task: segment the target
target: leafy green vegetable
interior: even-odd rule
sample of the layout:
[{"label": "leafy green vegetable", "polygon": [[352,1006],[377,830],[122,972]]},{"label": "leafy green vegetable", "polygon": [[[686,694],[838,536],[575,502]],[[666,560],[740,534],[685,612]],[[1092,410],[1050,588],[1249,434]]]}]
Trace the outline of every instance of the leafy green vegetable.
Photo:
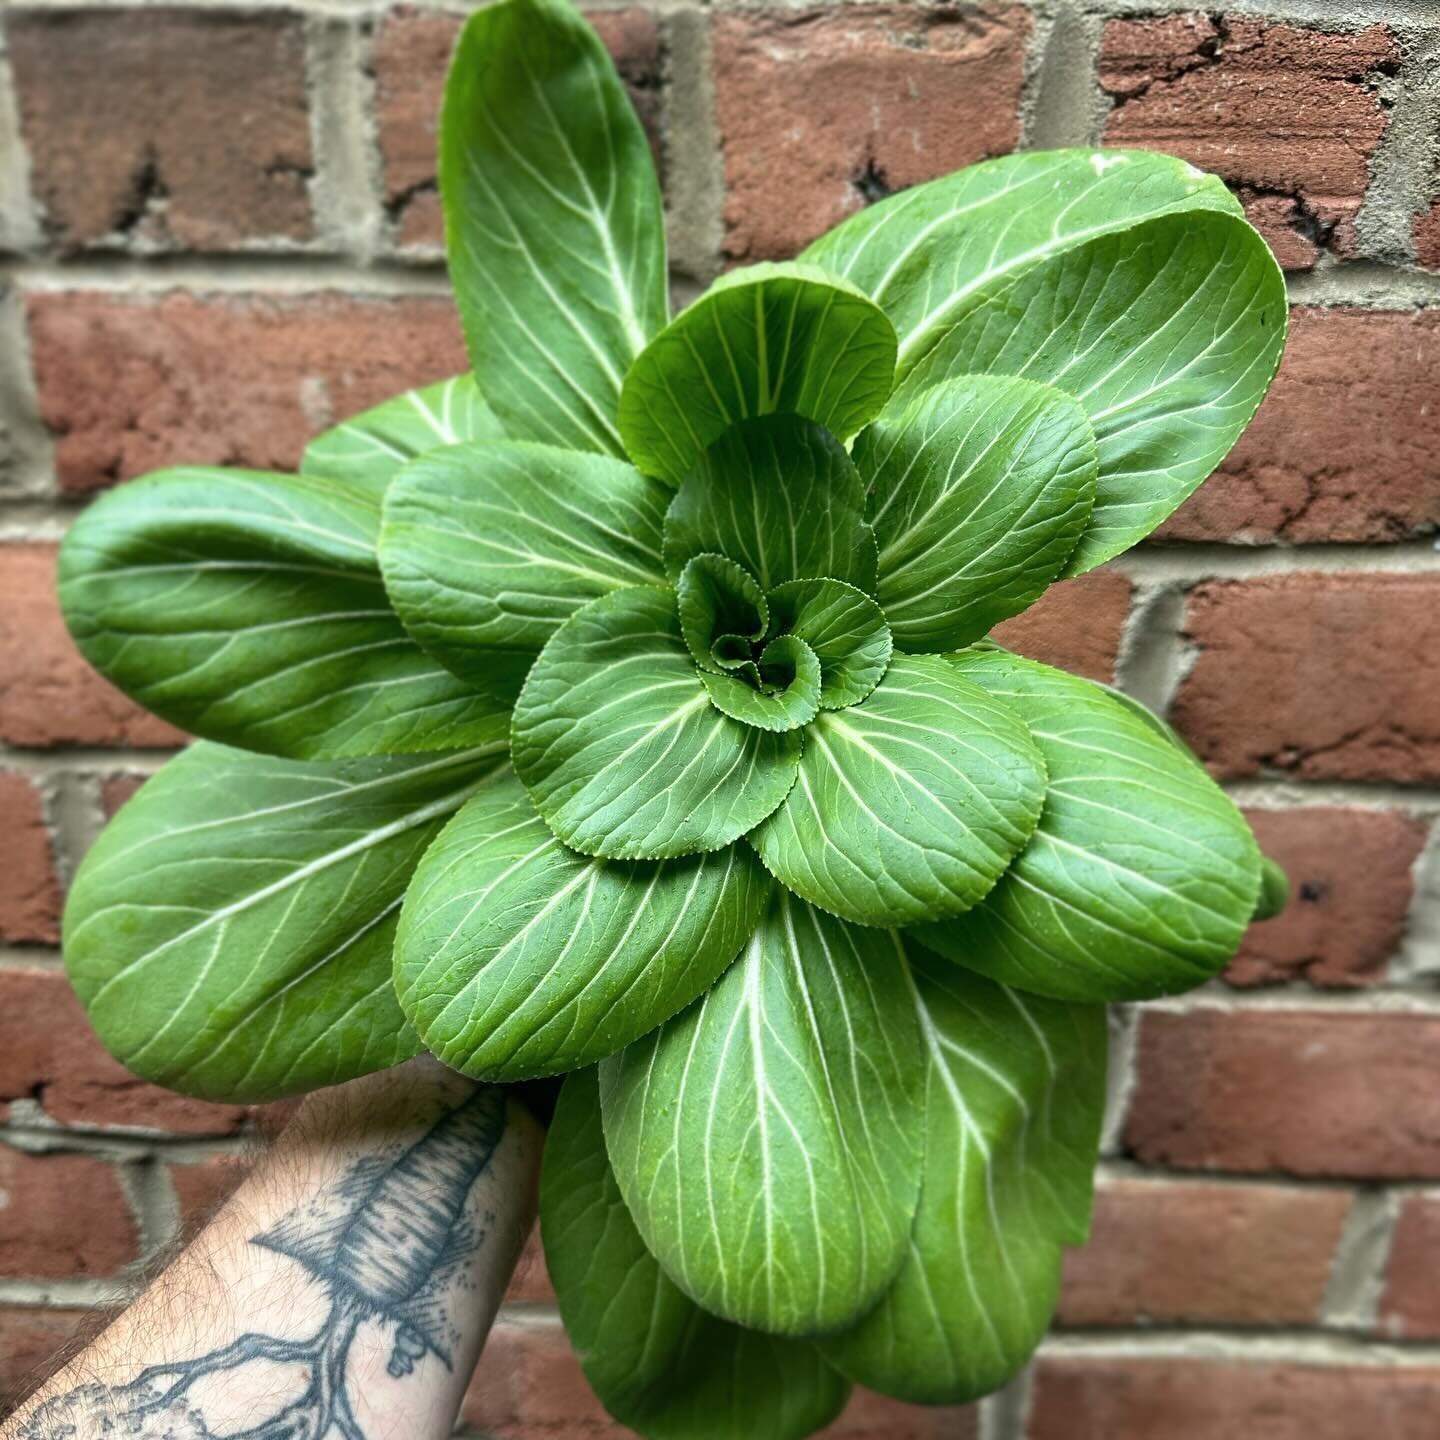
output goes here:
[{"label": "leafy green vegetable", "polygon": [[980,972],[1036,993],[1081,1000],[1139,999],[1190,988],[1218,973],[1234,953],[1256,907],[1260,883],[1260,853],[1242,816],[1196,761],[1092,683],[1019,657],[979,652],[951,657],[953,666],[1024,717],[1049,769],[1044,812],[1033,836],[983,905],[970,913],[918,931],[925,944]]},{"label": "leafy green vegetable", "polygon": [[676,582],[687,561],[702,553],[720,553],[741,564],[765,590],[796,580],[833,577],[873,593],[877,577],[874,539],[865,521],[865,484],[843,447],[825,429],[795,414],[764,415],[732,426],[700,456],[671,503],[664,522],[664,559],[670,578]]},{"label": "leafy green vegetable", "polygon": [[1028,606],[1062,570],[1090,519],[1097,462],[1093,432],[1081,406],[1061,391],[1031,382],[996,376],[965,376],[923,389],[909,406],[889,410],[860,438],[855,459],[873,485],[872,523],[879,548],[879,600],[897,645],[912,652],[959,648]]},{"label": "leafy green vegetable", "polygon": [[395,947],[395,971],[400,1003],[429,1050],[457,1070],[480,1079],[513,1080],[574,1069],[618,1050],[669,1018],[708,987],[738,954],[763,908],[771,883],[743,846],[676,860],[611,864],[577,855],[554,838],[517,780],[506,770],[489,779],[455,816],[425,855],[407,894]]},{"label": "leafy green vegetable", "polygon": [[319,435],[307,446],[300,466],[302,473],[324,476],[378,500],[401,467],[424,452],[442,446],[503,438],[502,426],[483,399],[473,376],[466,374],[400,395]]},{"label": "leafy green vegetable", "polygon": [[751,837],[768,869],[796,894],[844,918],[868,925],[901,925],[960,912],[981,901],[1034,830],[1045,793],[1045,764],[1021,719],[938,657],[896,657],[879,687],[859,705],[821,715],[808,730],[797,782],[785,802]]},{"label": "leafy green vegetable", "polygon": [[671,592],[657,587],[634,587],[593,601],[563,625],[541,653],[515,707],[512,736],[513,761],[540,813],[563,842],[582,853],[617,859],[659,859],[722,848],[746,833],[781,802],[795,780],[801,743],[798,730],[776,733],[753,728],[714,709],[685,646]]},{"label": "leafy green vegetable", "polygon": [[620,428],[628,454],[641,469],[678,485],[710,446],[737,422],[786,411],[810,419],[844,441],[878,413],[890,392],[894,375],[895,335],[885,315],[855,287],[809,265],[765,264],[733,271],[717,280],[705,297],[684,312],[644,350],[627,375],[620,401]]},{"label": "leafy green vegetable", "polygon": [[668,491],[621,461],[524,442],[493,442],[434,449],[399,472],[386,495],[379,555],[390,600],[413,638],[457,675],[483,684],[499,673],[516,672],[515,692],[538,651],[564,620],[589,600],[632,585],[664,582],[661,536]]},{"label": "leafy green vegetable", "polygon": [[567,1329],[579,1352],[587,1378],[614,1417],[654,1440],[750,1440],[761,1433],[769,1440],[797,1440],[828,1424],[842,1409],[850,1387],[807,1342],[754,1332],[714,1317],[692,1301],[666,1274],[645,1246],[625,1206],[606,1155],[595,1071],[585,1070],[568,1077],[547,1137],[541,1199],[541,1218],[547,1266]]},{"label": "leafy green vegetable", "polygon": [[66,621],[82,653],[114,683],[159,715],[200,736],[299,759],[440,750],[494,741],[505,734],[507,712],[523,675],[480,676],[464,685],[411,640],[388,603],[375,551],[381,515],[377,503],[323,477],[190,468],[158,472],[101,497],[71,528],[59,558],[60,593]]},{"label": "leafy green vegetable", "polygon": [[511,437],[623,455],[616,413],[626,369],[668,317],[666,257],[660,191],[644,133],[598,36],[564,0],[507,0],[474,13],[463,28],[446,90],[440,130],[439,177],[444,200],[449,267],[470,353],[487,401]]},{"label": "leafy green vegetable", "polygon": [[817,1334],[854,1320],[876,1302],[903,1262],[920,1182],[922,1064],[916,1022],[896,940],[889,934],[852,928],[778,890],[739,961],[693,1007],[600,1067],[606,1139],[621,1192],[648,1249],[683,1290],[711,1313],[778,1334]]},{"label": "leafy green vegetable", "polygon": [[67,971],[106,1047],[139,1076],[208,1098],[258,1102],[323,1086],[397,1063],[421,1049],[394,996],[390,950],[402,901],[418,860],[446,821],[504,760],[503,745],[437,756],[305,764],[201,744],[169,762],[116,816],[81,865],[67,904],[64,936]]},{"label": "leafy green vegetable", "polygon": [[646,138],[604,48],[567,0],[495,0],[465,21],[444,102],[439,169],[451,275],[475,372],[399,396],[318,436],[294,476],[215,470],[164,471],[100,499],[77,520],[60,558],[63,607],[82,651],[115,684],[192,733],[262,754],[197,745],[123,810],[80,871],[66,912],[67,963],[104,1044],[140,1074],[216,1100],[266,1100],[399,1061],[422,1047],[475,1078],[516,1080],[569,1072],[547,1150],[542,1207],[550,1273],[587,1375],[616,1420],[655,1440],[797,1440],[832,1420],[854,1379],[910,1401],[965,1403],[1013,1376],[1049,1323],[1063,1247],[1085,1239],[1104,1077],[1103,1001],[1174,993],[1219,972],[1252,922],[1284,905],[1285,880],[1173,728],[1121,693],[1008,654],[986,634],[1046,591],[1143,539],[1218,465],[1259,404],[1283,348],[1286,292],[1276,265],[1221,182],[1161,154],[1082,150],[1004,157],[866,207],[792,263],[732,271],[670,321],[661,198]]},{"label": "leafy green vegetable", "polygon": [[1106,1033],[1102,1008],[1072,1005],[1021,995],[916,950],[906,971],[926,1073],[924,1181],[904,1264],[882,1301],[852,1330],[821,1342],[826,1357],[855,1381],[910,1401],[933,1404],[965,1402],[1002,1386],[1020,1369],[1042,1337],[1057,1299],[1062,1246],[1084,1243],[1088,1236],[1093,1178],[1104,1100]]}]

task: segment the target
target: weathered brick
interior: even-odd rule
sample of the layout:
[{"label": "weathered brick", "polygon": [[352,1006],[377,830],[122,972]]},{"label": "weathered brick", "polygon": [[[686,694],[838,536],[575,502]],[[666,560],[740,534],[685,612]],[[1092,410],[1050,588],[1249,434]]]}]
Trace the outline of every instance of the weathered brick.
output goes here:
[{"label": "weathered brick", "polygon": [[1228,777],[1271,771],[1313,780],[1432,782],[1440,778],[1440,576],[1393,574],[1298,574],[1241,581],[1210,581],[1190,592],[1184,633],[1200,650],[1173,703],[1173,718],[1213,771]]},{"label": "weathered brick", "polygon": [[857,6],[837,10],[765,11],[716,16],[713,38],[717,112],[726,179],[725,252],[737,260],[787,258],[869,201],[1016,147],[1029,17],[1021,7],[988,4],[960,10]]},{"label": "weathered brick", "polygon": [[44,543],[0,543],[0,740],[12,745],[30,747],[74,745],[165,747],[183,743],[183,734],[140,708],[93,671],[75,649],[62,620],[55,591],[55,547]]},{"label": "weathered brick", "polygon": [[541,1243],[540,1229],[537,1221],[528,1238],[505,1296],[508,1302],[529,1303],[552,1303],[555,1298]]},{"label": "weathered brick", "polygon": [[169,1164],[168,1171],[179,1208],[182,1231],[187,1234],[195,1233],[219,1210],[243,1181],[251,1168],[248,1159],[233,1155],[218,1155],[199,1161]]},{"label": "weathered brick", "polygon": [[1400,58],[1398,41],[1385,25],[1373,25],[1356,33],[1324,32],[1240,16],[1192,14],[1140,20],[1110,20],[1105,27],[1100,62],[1100,82],[1115,104],[1104,131],[1107,144],[1168,151],[1216,173],[1236,188],[1250,216],[1287,268],[1310,268],[1322,247],[1350,256],[1357,248],[1353,222],[1366,194],[1370,162],[1384,134],[1388,117],[1371,77],[1396,71]]},{"label": "weathered brick", "polygon": [[1387,1265],[1384,1287],[1378,1308],[1381,1328],[1392,1337],[1408,1339],[1440,1339],[1440,1286],[1435,1281],[1440,1272],[1440,1194],[1408,1194],[1400,1201],[1400,1208]]},{"label": "weathered brick", "polygon": [[1413,224],[1413,234],[1418,264],[1428,269],[1440,269],[1440,201],[1436,201],[1428,208],[1415,217]]},{"label": "weathered brick", "polygon": [[316,432],[407,387],[433,381],[468,368],[454,307],[445,297],[357,297],[322,291],[301,297],[170,293],[158,297],[72,292],[31,294],[27,306],[41,417],[57,436],[56,473],[63,491],[77,495],[170,463],[231,464],[264,469],[293,469],[307,440]]},{"label": "weathered brick", "polygon": [[[437,123],[446,71],[460,25],[460,17],[401,8],[387,14],[375,38],[374,61],[379,139],[383,162],[386,211],[402,244],[443,244],[443,225],[436,176]],[[587,17],[610,52],[650,140],[656,163],[660,164],[661,46],[656,18],[642,8],[590,13]]]},{"label": "weathered brick", "polygon": [[119,810],[141,787],[145,782],[145,776],[127,774],[117,774],[103,777],[101,781],[101,805],[107,819],[113,817]]},{"label": "weathered brick", "polygon": [[0,940],[12,942],[35,942],[53,944],[58,941],[61,891],[54,863],[53,847],[45,822],[41,793],[27,776],[12,772],[0,772],[0,889]]},{"label": "weathered brick", "polygon": [[[1440,522],[1440,472],[1433,460],[1440,447],[1440,311],[1364,311],[1346,308],[1295,307],[1285,354],[1273,387],[1248,430],[1214,476],[1157,532],[1158,538],[1212,542],[1391,542],[1433,531]],[[1386,416],[1405,416],[1405,424],[1383,422]]]},{"label": "weathered brick", "polygon": [[111,1163],[83,1155],[56,1153],[31,1154],[0,1143],[0,1186],[5,1222],[0,1228],[0,1277],[32,1279],[67,1279],[77,1277],[109,1277],[139,1257],[139,1234],[117,1172]]},{"label": "weathered brick", "polygon": [[1052,585],[1030,609],[996,627],[992,634],[995,641],[1026,656],[1109,684],[1113,679],[1132,594],[1132,584],[1121,574],[1102,570]]},{"label": "weathered brick", "polygon": [[169,8],[96,7],[77,10],[16,11],[7,22],[8,46],[34,182],[52,234],[67,248],[131,243],[223,251],[257,239],[309,239],[313,227],[308,183],[312,167],[303,25],[296,15]]},{"label": "weathered brick", "polygon": [[1386,966],[1403,939],[1414,886],[1411,870],[1427,838],[1427,826],[1398,812],[1321,806],[1284,810],[1249,810],[1247,816],[1263,849],[1283,866],[1291,882],[1290,904],[1280,916],[1252,927],[1223,978],[1237,986],[1279,983],[1302,978],[1317,986],[1352,987],[1383,980]]},{"label": "weathered brick", "polygon": [[1227,1011],[1206,1008],[1185,1012],[1146,1012],[1141,1019],[1137,1083],[1125,1129],[1126,1146],[1145,1163],[1181,1168],[1341,1177],[1428,1178],[1440,1176],[1440,1017],[1408,1012],[1352,1013],[1259,1010]]},{"label": "weathered brick", "polygon": [[1098,1190],[1090,1245],[1067,1251],[1058,1320],[1068,1326],[1130,1326],[1147,1324],[1308,1325],[1317,1321],[1335,1252],[1353,1198],[1346,1190],[1203,1182],[1160,1183],[1127,1180],[1104,1183]]},{"label": "weathered brick", "polygon": [[[544,1437],[584,1437],[588,1440],[628,1440],[634,1433],[612,1421],[588,1386],[567,1337],[559,1325],[518,1325],[501,1320],[492,1332],[462,1405],[461,1420],[500,1440],[540,1440]],[[857,1388],[846,1410],[833,1425],[818,1433],[827,1440],[978,1440],[977,1416],[974,1407],[913,1407]]]},{"label": "weathered brick", "polygon": [[1432,1440],[1440,1404],[1440,1371],[1416,1366],[1327,1366],[1175,1356],[1153,1357],[1047,1356],[1039,1363],[1027,1440],[1254,1440],[1370,1440]]},{"label": "weathered brick", "polygon": [[97,1332],[107,1317],[104,1313],[85,1310],[6,1305],[0,1307],[0,1413],[7,1413],[42,1384],[84,1341]]},{"label": "weathered brick", "polygon": [[10,1101],[24,1100],[38,1103],[49,1118],[61,1125],[80,1127],[143,1127],[185,1134],[231,1134],[240,1129],[248,1113],[245,1106],[212,1104],[173,1093],[133,1077],[103,1050],[67,980],[58,972],[34,969],[0,970],[0,1120],[8,1114]]}]

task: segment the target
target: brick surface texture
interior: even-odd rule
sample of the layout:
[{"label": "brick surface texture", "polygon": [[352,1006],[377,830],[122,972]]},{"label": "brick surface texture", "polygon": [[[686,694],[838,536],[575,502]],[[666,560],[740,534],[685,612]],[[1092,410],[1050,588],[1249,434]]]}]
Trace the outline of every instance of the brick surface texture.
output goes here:
[{"label": "brick surface texture", "polygon": [[1377,86],[1380,78],[1397,70],[1400,45],[1391,30],[1377,24],[1355,33],[1326,34],[1252,17],[1196,15],[1134,21],[1112,20],[1105,28],[1099,67],[1100,83],[1114,105],[1104,131],[1107,144],[1168,151],[1220,175],[1236,187],[1251,218],[1287,268],[1309,269],[1323,247],[1350,256],[1358,248],[1353,226],[1369,182],[1369,164],[1386,131],[1387,115]]},{"label": "brick surface texture", "polygon": [[[1250,931],[1230,965],[1197,996],[1130,1008],[1114,1054],[1112,1140],[1098,1177],[1092,1241],[1065,1254],[1055,1333],[1023,1387],[994,1403],[926,1410],[858,1390],[829,1440],[1432,1440],[1440,1408],[1440,671],[1440,11],[1351,0],[1189,8],[1114,0],[977,0],[972,4],[598,1],[590,16],[648,136],[668,204],[678,305],[731,266],[788,258],[862,207],[971,163],[1029,147],[1094,144],[1167,150],[1223,177],[1286,271],[1293,302],[1285,360],[1253,424],[1210,480],[1136,552],[1058,586],[994,634],[1008,648],[1154,700],[1234,798],[1292,883],[1287,912]],[[104,1320],[92,1306],[216,1212],[294,1107],[203,1103],[134,1078],[103,1050],[64,974],[60,941],[65,886],[92,835],[186,739],[91,672],[66,634],[53,583],[64,528],[101,491],[157,468],[186,462],[287,471],[316,432],[401,390],[464,371],[467,352],[444,278],[435,146],[444,72],[469,3],[313,0],[13,0],[0,14],[0,1414]],[[463,1409],[466,1440],[618,1440],[564,1336],[537,1228]]]},{"label": "brick surface texture", "polygon": [[984,6],[975,11],[934,12],[860,6],[835,10],[773,11],[722,16],[715,27],[716,102],[727,188],[725,253],[744,260],[786,258],[874,198],[1015,148],[1028,14],[1019,7]]}]

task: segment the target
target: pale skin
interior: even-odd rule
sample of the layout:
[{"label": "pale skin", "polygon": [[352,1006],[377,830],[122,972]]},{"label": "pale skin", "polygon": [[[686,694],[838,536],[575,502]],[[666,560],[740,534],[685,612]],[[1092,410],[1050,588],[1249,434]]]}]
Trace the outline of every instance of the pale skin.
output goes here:
[{"label": "pale skin", "polygon": [[525,1108],[500,1089],[475,1085],[426,1058],[313,1095],[228,1203],[196,1239],[98,1339],[53,1377],[0,1428],[0,1440],[84,1440],[104,1436],[162,1440],[385,1440],[442,1440],[451,1433],[464,1391],[533,1221],[543,1133]]}]

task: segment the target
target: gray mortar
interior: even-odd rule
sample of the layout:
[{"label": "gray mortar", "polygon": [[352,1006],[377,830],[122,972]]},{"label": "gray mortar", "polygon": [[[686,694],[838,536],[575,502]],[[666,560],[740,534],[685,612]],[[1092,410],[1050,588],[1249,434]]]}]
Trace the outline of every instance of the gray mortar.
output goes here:
[{"label": "gray mortar", "polygon": [[662,125],[667,192],[667,225],[671,271],[677,278],[704,286],[720,271],[723,236],[723,170],[715,116],[708,15],[697,9],[684,9],[665,17],[663,30],[665,56]]}]

